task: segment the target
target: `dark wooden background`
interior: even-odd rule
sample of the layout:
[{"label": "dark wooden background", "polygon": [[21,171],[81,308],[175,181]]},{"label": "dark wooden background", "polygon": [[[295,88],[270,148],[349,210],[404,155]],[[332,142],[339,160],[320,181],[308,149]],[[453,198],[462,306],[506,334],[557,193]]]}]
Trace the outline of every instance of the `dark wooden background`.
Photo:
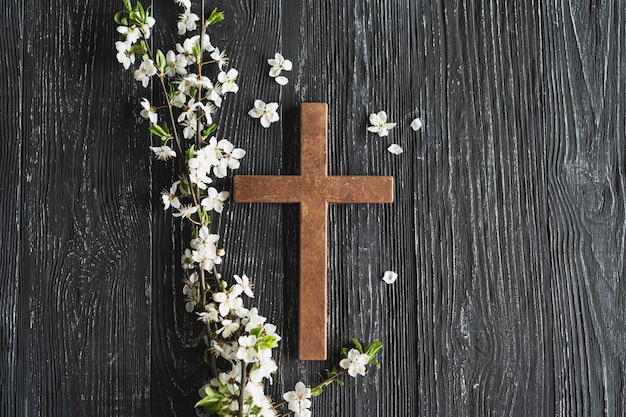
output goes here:
[{"label": "dark wooden background", "polygon": [[[330,0],[228,1],[208,4],[224,10],[228,19],[212,34],[214,44],[227,50],[240,74],[241,93],[229,97],[219,117],[219,135],[248,150],[239,173],[288,174],[298,173],[298,103],[306,101],[329,102],[330,170],[333,174],[393,175],[396,179],[395,204],[334,206],[330,209],[329,306],[330,360],[322,364],[296,361],[297,207],[274,205],[229,205],[217,226],[227,250],[223,274],[245,273],[256,279],[257,304],[284,336],[272,393],[287,391],[300,379],[314,383],[317,372],[339,360],[339,348],[351,338],[383,340],[382,368],[313,400],[314,416],[626,416],[625,145],[626,1],[398,0]],[[150,96],[115,60],[113,14],[123,6],[121,0],[3,0],[1,4],[0,194],[0,413],[1,417],[66,416],[189,416],[207,370],[201,366],[202,345],[193,318],[184,312],[178,268],[180,245],[176,223],[160,208],[159,192],[171,182],[173,168],[150,157],[148,127],[138,118],[139,97]],[[158,23],[154,46],[172,48],[176,9],[165,0],[153,1]],[[255,98],[280,102],[281,121],[266,129],[246,115]],[[288,86],[281,88],[267,76],[266,60],[278,50],[295,63]],[[366,132],[368,113],[385,109],[397,126],[386,139]],[[401,275],[391,287],[379,279],[387,268]],[[399,143],[406,151],[398,157],[385,151],[390,143]],[[414,133],[408,123],[419,115],[425,126]]]}]

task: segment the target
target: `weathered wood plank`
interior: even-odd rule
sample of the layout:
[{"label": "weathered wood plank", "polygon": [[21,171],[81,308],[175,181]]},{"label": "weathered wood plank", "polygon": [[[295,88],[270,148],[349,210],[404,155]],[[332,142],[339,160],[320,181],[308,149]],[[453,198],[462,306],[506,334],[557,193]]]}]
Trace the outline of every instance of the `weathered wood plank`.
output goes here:
[{"label": "weathered wood plank", "polygon": [[572,415],[621,416],[626,412],[626,353],[625,349],[626,335],[626,282],[624,278],[625,232],[624,160],[626,155],[624,120],[624,29],[625,5],[620,3],[563,4],[561,8],[549,12],[552,28],[545,37],[544,58],[551,63],[546,72],[551,88],[545,95],[547,103],[554,108],[552,118],[546,120],[546,135],[552,139],[547,145],[549,227],[552,283],[554,363],[555,373],[555,414],[559,416]]},{"label": "weathered wood plank", "polygon": [[136,138],[147,135],[136,128],[132,110],[137,103],[129,98],[134,87],[128,74],[121,77],[112,40],[118,36],[111,21],[112,12],[122,6],[118,1],[27,1],[24,6],[29,13],[24,42],[24,113],[22,236],[20,263],[17,416],[110,415],[149,415],[150,271],[150,223],[148,152]]},{"label": "weathered wood plank", "polygon": [[4,36],[0,36],[0,48],[3,65],[2,72],[4,76],[0,78],[0,136],[2,140],[0,144],[0,217],[3,225],[0,229],[0,415],[8,417],[17,417],[17,406],[18,398],[16,394],[18,344],[17,331],[18,317],[17,313],[19,284],[18,268],[20,256],[20,221],[21,217],[20,200],[22,179],[21,175],[22,119],[22,78],[23,63],[22,58],[24,19],[24,5],[17,1],[6,1],[0,7],[0,19],[2,23]]}]

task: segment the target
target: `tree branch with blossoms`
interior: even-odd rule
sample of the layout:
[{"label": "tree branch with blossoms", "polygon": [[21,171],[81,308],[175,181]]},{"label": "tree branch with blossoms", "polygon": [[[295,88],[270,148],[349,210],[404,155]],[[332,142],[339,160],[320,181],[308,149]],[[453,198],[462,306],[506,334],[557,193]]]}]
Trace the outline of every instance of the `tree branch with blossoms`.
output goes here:
[{"label": "tree branch with blossoms", "polygon": [[[204,1],[199,5],[200,16],[193,11],[191,0],[174,0],[181,8],[177,25],[179,36],[196,32],[170,50],[152,49],[149,42],[156,21],[151,15],[151,9],[129,0],[123,0],[124,9],[116,14],[114,19],[124,40],[116,42],[117,58],[126,70],[139,64],[133,71],[134,78],[146,89],[155,78],[166,105],[157,107],[144,97],[140,102],[140,115],[148,121],[152,140],[158,141],[150,148],[157,160],[166,161],[176,157],[180,162],[182,174],[161,196],[164,209],[183,222],[183,233],[188,233],[189,244],[181,256],[185,309],[203,323],[206,346],[205,359],[212,377],[199,391],[200,399],[195,405],[196,409],[209,415],[251,417],[287,416],[310,417],[311,399],[335,382],[342,385],[341,377],[346,373],[351,376],[364,375],[367,364],[379,366],[375,358],[383,344],[376,340],[364,348],[354,339],[355,349],[343,349],[339,369],[327,370],[322,382],[312,387],[298,381],[294,390],[284,394],[282,402],[275,402],[265,394],[265,385],[277,371],[277,365],[272,356],[281,339],[275,326],[254,307],[246,308],[244,298],[255,299],[252,282],[247,275],[233,275],[231,280],[224,280],[218,270],[226,251],[218,246],[221,237],[210,230],[212,217],[222,213],[231,193],[226,190],[219,190],[211,185],[238,168],[246,152],[229,141],[216,138],[217,125],[213,123],[213,116],[221,107],[228,94],[238,93],[238,72],[235,68],[226,69],[229,60],[225,53],[212,45],[207,30],[224,19],[224,14],[214,9],[205,20]],[[264,128],[277,120],[276,104],[257,101],[253,117],[259,117]],[[291,63],[278,54],[269,64],[274,66],[269,75],[278,78],[281,70],[291,70]],[[278,82],[282,85],[287,83],[283,76]],[[216,72],[216,82],[208,76]]]}]

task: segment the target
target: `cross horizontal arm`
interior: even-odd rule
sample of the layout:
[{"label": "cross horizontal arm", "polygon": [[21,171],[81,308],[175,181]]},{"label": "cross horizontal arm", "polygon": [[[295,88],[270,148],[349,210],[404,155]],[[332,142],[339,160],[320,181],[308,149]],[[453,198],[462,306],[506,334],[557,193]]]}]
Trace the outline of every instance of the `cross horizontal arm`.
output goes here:
[{"label": "cross horizontal arm", "polygon": [[258,202],[287,203],[297,203],[302,201],[301,193],[297,192],[302,188],[301,181],[301,176],[234,176],[234,201],[241,203]]},{"label": "cross horizontal arm", "polygon": [[330,203],[393,203],[393,177],[365,176],[329,176],[325,182],[325,200]]}]

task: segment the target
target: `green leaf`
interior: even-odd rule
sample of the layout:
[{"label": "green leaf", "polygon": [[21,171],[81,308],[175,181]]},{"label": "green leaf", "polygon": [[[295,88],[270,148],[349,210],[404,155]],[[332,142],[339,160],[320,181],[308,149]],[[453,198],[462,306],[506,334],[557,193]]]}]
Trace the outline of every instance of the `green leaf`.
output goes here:
[{"label": "green leaf", "polygon": [[121,12],[117,12],[114,16],[114,21],[119,25],[127,26],[127,12],[125,11],[119,11]]},{"label": "green leaf", "polygon": [[207,225],[211,223],[211,219],[210,215],[206,212],[206,210],[204,206],[202,206],[198,213],[199,215],[200,220],[202,224]]},{"label": "green leaf", "polygon": [[123,0],[124,5],[126,9],[128,12],[132,11],[132,7],[130,1],[131,0]]},{"label": "green leaf", "polygon": [[383,346],[382,342],[380,340],[376,339],[369,344],[366,349],[365,352],[370,358],[370,363],[372,363],[372,361],[376,356]]},{"label": "green leaf", "polygon": [[263,326],[259,326],[251,330],[249,333],[254,336],[258,338],[261,338],[261,335],[263,331]]},{"label": "green leaf", "polygon": [[359,352],[362,353],[363,353],[363,349],[362,346],[358,340],[354,338],[351,338],[351,340],[356,347]]},{"label": "green leaf", "polygon": [[194,407],[201,407],[210,406],[216,404],[220,405],[222,397],[222,394],[208,385],[205,389],[207,395],[196,403]]},{"label": "green leaf", "polygon": [[130,49],[131,52],[137,54],[141,55],[146,54],[147,50],[146,47],[145,42],[142,41],[141,43],[134,44]]},{"label": "green leaf", "polygon": [[207,22],[206,20],[207,25],[212,25],[217,23],[223,21],[225,17],[223,12],[219,12],[216,7],[211,13],[211,14],[207,20]]},{"label": "green leaf", "polygon": [[166,58],[162,51],[159,49],[157,49],[156,54],[156,65],[159,69],[162,75],[164,73],[167,66],[167,63]]},{"label": "green leaf", "polygon": [[187,150],[185,154],[185,160],[187,161],[195,156],[195,145],[191,145]]},{"label": "green leaf", "polygon": [[201,50],[200,48],[199,41],[192,46],[192,52],[197,61],[200,61],[201,57]]},{"label": "green leaf", "polygon": [[314,397],[318,396],[323,393],[323,388],[319,386],[311,389],[311,396]]},{"label": "green leaf", "polygon": [[165,131],[162,127],[157,124],[155,124],[149,127],[150,132],[162,138],[171,136],[168,134],[170,133],[165,132]]},{"label": "green leaf", "polygon": [[202,134],[205,138],[206,137],[213,133],[217,130],[217,126],[216,124],[212,124],[203,130]]},{"label": "green leaf", "polygon": [[341,356],[343,357],[347,357],[347,356],[349,349],[347,348],[342,348],[341,351]]},{"label": "green leaf", "polygon": [[262,349],[272,349],[278,347],[278,342],[276,336],[272,335],[267,335],[269,336],[265,336],[258,340],[256,346]]},{"label": "green leaf", "polygon": [[139,1],[138,3],[137,1],[136,8],[135,10],[139,13],[141,23],[146,23],[146,21],[147,15],[145,10]]},{"label": "green leaf", "polygon": [[336,381],[339,385],[343,387],[345,384],[345,382],[339,379],[336,380]]}]

